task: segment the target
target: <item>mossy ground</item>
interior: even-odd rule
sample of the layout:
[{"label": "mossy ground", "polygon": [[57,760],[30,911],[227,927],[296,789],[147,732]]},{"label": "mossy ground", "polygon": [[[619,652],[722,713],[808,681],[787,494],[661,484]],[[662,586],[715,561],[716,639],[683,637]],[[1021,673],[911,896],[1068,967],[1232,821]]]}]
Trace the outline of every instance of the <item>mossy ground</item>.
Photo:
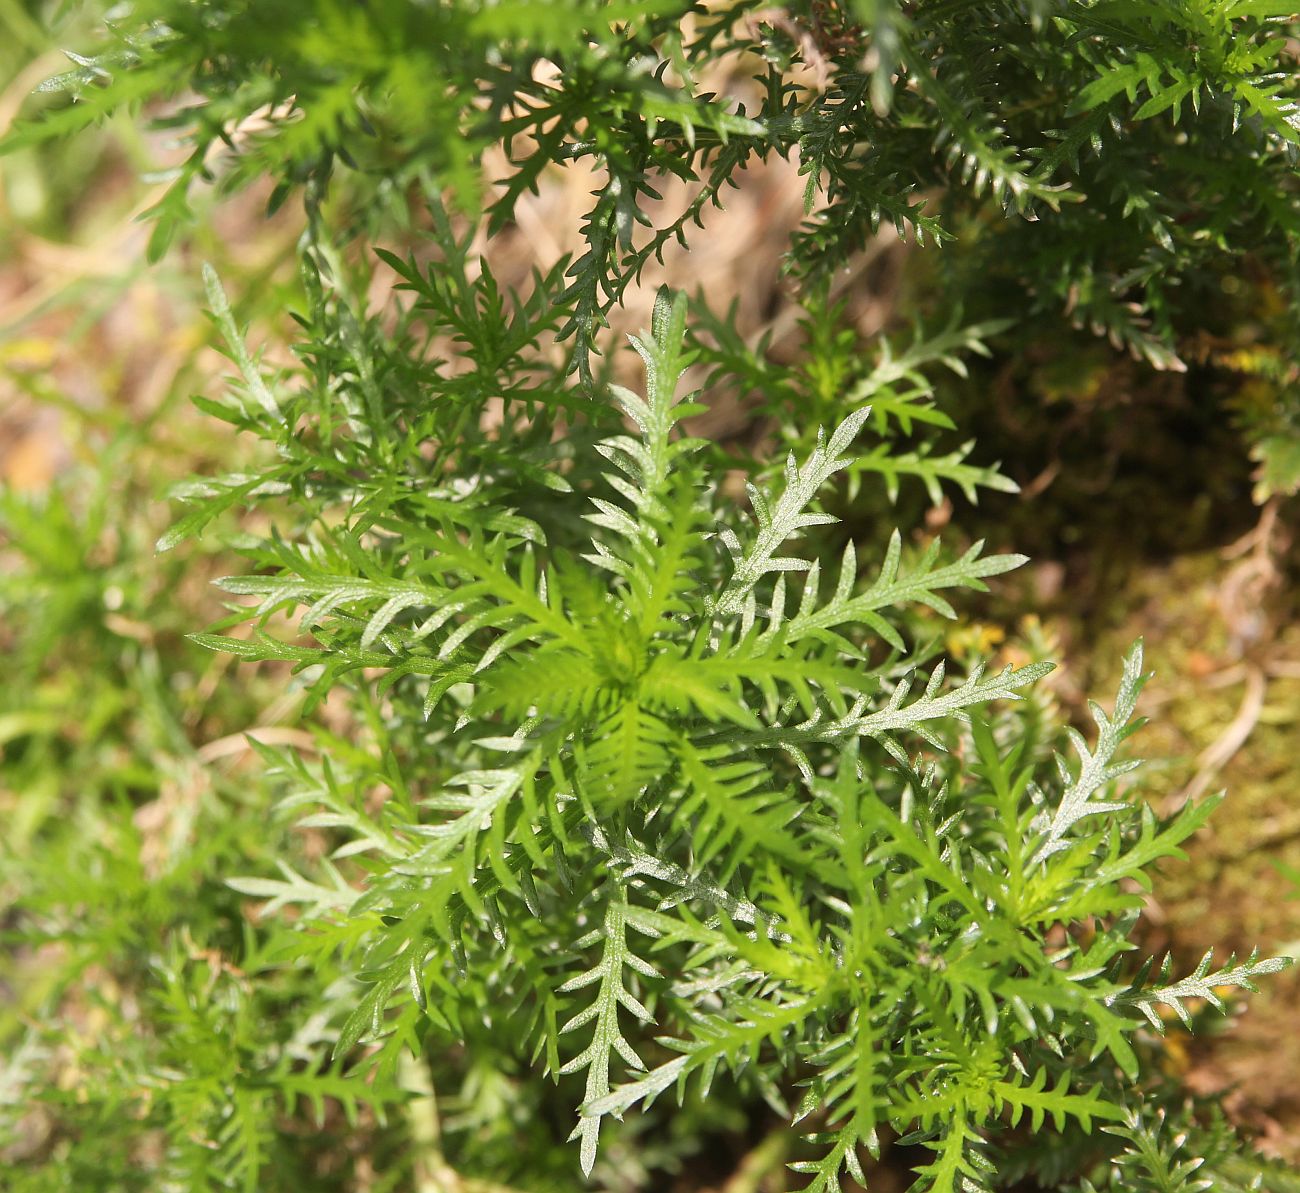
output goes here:
[{"label": "mossy ground", "polygon": [[[1145,695],[1151,722],[1142,732],[1138,748],[1150,760],[1141,773],[1142,792],[1158,806],[1167,807],[1183,798],[1189,786],[1227,793],[1208,829],[1190,843],[1187,863],[1169,866],[1157,877],[1148,911],[1150,948],[1171,950],[1184,961],[1193,961],[1212,946],[1300,954],[1300,887],[1279,868],[1300,865],[1300,623],[1279,620],[1285,595],[1275,593],[1272,615],[1264,603],[1246,608],[1232,608],[1233,564],[1213,550],[1132,571],[1125,587],[1114,595],[1110,623],[1089,643],[1088,656],[1094,666],[1119,657],[1133,637],[1144,636],[1153,679]],[[1168,1057],[1198,1093],[1230,1089],[1229,1109],[1259,1132],[1262,1144],[1294,1161],[1300,1157],[1300,1042],[1300,982],[1294,970],[1271,981],[1233,1016],[1232,1032],[1197,1038],[1172,1033]],[[1260,617],[1256,640],[1244,646],[1234,619]],[[1095,670],[1097,691],[1108,690],[1119,670],[1108,676]],[[1240,746],[1218,767],[1213,763],[1244,734]]]},{"label": "mossy ground", "polygon": [[[1132,753],[1146,760],[1134,779],[1142,796],[1167,813],[1187,798],[1227,793],[1209,826],[1188,845],[1188,859],[1157,874],[1146,912],[1145,944],[1152,953],[1171,951],[1183,966],[1193,965],[1209,949],[1300,954],[1300,882],[1285,873],[1300,866],[1300,498],[1256,505],[1250,460],[1238,431],[1241,379],[1208,368],[1163,375],[1129,361],[1102,344],[1067,338],[996,358],[962,400],[980,446],[1022,484],[1022,494],[956,513],[952,521],[972,534],[991,533],[1000,547],[1027,552],[1034,561],[992,601],[988,615],[1008,657],[1028,644],[1046,644],[1063,665],[1048,682],[1066,712],[1083,730],[1091,727],[1085,701],[1114,691],[1125,652],[1142,637],[1151,679],[1140,706],[1150,721],[1133,743]],[[1232,1007],[1229,1019],[1206,1015],[1194,1040],[1175,1025],[1169,1031],[1168,1062],[1198,1094],[1228,1090],[1228,1108],[1270,1150],[1294,1163],[1300,1156],[1300,977],[1294,969]]]}]

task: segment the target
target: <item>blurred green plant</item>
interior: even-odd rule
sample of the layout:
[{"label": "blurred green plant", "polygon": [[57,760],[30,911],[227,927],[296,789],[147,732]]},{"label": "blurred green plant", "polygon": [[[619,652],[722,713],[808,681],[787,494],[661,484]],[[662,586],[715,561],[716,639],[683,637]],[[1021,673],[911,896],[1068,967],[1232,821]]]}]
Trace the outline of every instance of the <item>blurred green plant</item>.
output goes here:
[{"label": "blurred green plant", "polygon": [[[1044,313],[1103,335],[1161,369],[1183,369],[1186,339],[1216,303],[1218,273],[1247,259],[1281,289],[1290,311],[1300,222],[1293,176],[1299,144],[1291,8],[1261,0],[1007,2],[971,15],[961,6],[876,0],[808,0],[777,7],[744,0],[719,7],[662,0],[424,4],[393,0],[359,6],[339,0],[191,5],[172,0],[141,0],[112,9],[103,45],[42,88],[77,100],[53,103],[3,141],[11,153],[148,102],[169,101],[156,123],[175,134],[185,151],[153,213],[155,258],[192,218],[195,186],[213,181],[224,191],[269,178],[272,209],[309,180],[319,185],[342,169],[361,187],[349,216],[350,232],[380,241],[432,175],[466,211],[486,210],[492,232],[510,224],[515,203],[554,167],[586,161],[601,173],[557,310],[561,337],[572,342],[571,364],[590,389],[597,332],[648,261],[680,242],[752,159],[799,153],[810,217],[792,245],[791,270],[806,281],[827,277],[884,222],[923,242],[971,241],[975,261],[948,284],[981,289],[997,278],[1004,312]],[[1262,491],[1292,491],[1297,481],[1288,437],[1247,424],[1262,465]],[[694,179],[699,187],[685,209],[667,217],[657,209],[656,176]],[[480,158],[492,146],[503,147],[509,166],[494,195],[484,192]],[[707,88],[720,71],[737,84],[722,98]],[[1277,343],[1295,338],[1292,314]]]}]

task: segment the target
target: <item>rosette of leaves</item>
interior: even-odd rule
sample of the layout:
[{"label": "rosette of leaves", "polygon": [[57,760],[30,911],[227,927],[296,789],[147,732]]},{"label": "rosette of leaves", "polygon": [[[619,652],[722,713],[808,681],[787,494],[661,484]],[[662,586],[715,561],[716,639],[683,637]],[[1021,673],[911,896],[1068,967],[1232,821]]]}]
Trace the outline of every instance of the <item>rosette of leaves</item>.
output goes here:
[{"label": "rosette of leaves", "polygon": [[[351,968],[358,984],[354,1010],[333,1024],[334,1053],[359,1081],[393,1074],[407,1049],[439,1066],[460,1046],[530,1061],[570,1090],[578,1162],[591,1172],[605,1122],[669,1092],[727,1084],[765,1098],[806,1132],[808,1150],[792,1164],[810,1189],[837,1189],[889,1135],[925,1148],[915,1187],[930,1190],[990,1188],[1023,1120],[1039,1137],[1134,1123],[1145,1063],[1163,1016],[1283,968],[1284,959],[1204,962],[1188,976],[1127,962],[1146,875],[1203,824],[1215,801],[1190,806],[1167,822],[1117,788],[1134,763],[1119,759],[1143,681],[1140,648],[1129,658],[1113,712],[1095,707],[1096,736],[1044,771],[1032,730],[989,705],[1015,699],[1049,664],[947,681],[942,665],[918,678],[893,612],[912,601],[951,613],[944,589],[974,587],[1023,561],[973,550],[951,564],[929,552],[905,565],[900,538],[864,577],[851,546],[833,567],[800,549],[801,536],[833,520],[817,504],[829,480],[848,468],[867,410],[855,411],[769,488],[751,487],[749,519],[720,507],[682,420],[697,407],[674,394],[685,366],[685,301],[662,293],[651,333],[633,341],[646,366],[646,393],[614,392],[630,426],[598,444],[606,472],[590,483],[590,541],[578,552],[550,545],[526,519],[492,529],[472,501],[411,520],[366,504],[319,521],[303,544],[271,543],[253,554],[273,571],[223,581],[259,623],[299,606],[316,644],[204,634],[202,643],[252,659],[292,660],[326,687],[349,675],[376,749],[347,745],[316,762],[286,755],[277,762],[292,785],[283,807],[332,840],[338,869],[234,880],[235,888],[297,910],[298,956]],[[1078,1176],[1140,1144],[1132,1131],[1081,1145]]]}]

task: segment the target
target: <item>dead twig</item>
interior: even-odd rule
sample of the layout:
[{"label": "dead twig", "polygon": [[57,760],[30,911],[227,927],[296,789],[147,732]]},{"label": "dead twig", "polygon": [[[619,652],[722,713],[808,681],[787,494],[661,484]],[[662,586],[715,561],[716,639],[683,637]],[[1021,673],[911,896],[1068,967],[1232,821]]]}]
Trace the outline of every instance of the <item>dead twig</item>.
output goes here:
[{"label": "dead twig", "polygon": [[1237,713],[1216,740],[1198,756],[1196,773],[1186,787],[1171,797],[1165,810],[1167,814],[1204,795],[1219,772],[1244,745],[1258,722],[1263,709],[1267,685],[1267,678],[1264,669],[1254,664],[1245,664],[1245,688],[1242,701]]}]

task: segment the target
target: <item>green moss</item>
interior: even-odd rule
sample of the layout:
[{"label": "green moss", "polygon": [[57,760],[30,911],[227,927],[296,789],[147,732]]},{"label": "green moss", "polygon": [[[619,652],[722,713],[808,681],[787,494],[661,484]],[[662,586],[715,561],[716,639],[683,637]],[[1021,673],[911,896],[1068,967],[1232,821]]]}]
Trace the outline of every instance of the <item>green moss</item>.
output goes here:
[{"label": "green moss", "polygon": [[[1188,862],[1167,866],[1156,878],[1148,919],[1148,938],[1152,949],[1169,948],[1182,959],[1195,958],[1212,946],[1297,953],[1300,947],[1300,892],[1277,865],[1300,866],[1300,676],[1267,675],[1262,707],[1247,740],[1219,770],[1202,778],[1206,790],[1228,792],[1207,829],[1187,844]],[[1146,796],[1163,809],[1177,803],[1202,769],[1200,761],[1243,710],[1249,667],[1300,656],[1300,623],[1288,623],[1241,655],[1217,598],[1230,565],[1218,552],[1206,552],[1133,572],[1104,618],[1105,628],[1081,653],[1098,662],[1118,657],[1123,644],[1143,635],[1153,677],[1144,705],[1152,720],[1142,734],[1143,753],[1162,762],[1146,764],[1138,776]],[[1293,1029],[1300,1012],[1300,983],[1288,974],[1253,998],[1239,1028],[1214,1040],[1188,1060],[1197,1083],[1207,1088],[1235,1087],[1233,1111],[1265,1133],[1272,1147],[1293,1159],[1300,1156],[1300,1107],[1294,1096],[1294,1074],[1300,1071],[1300,1041]],[[1093,673],[1085,687],[1103,691],[1115,676]]]}]

